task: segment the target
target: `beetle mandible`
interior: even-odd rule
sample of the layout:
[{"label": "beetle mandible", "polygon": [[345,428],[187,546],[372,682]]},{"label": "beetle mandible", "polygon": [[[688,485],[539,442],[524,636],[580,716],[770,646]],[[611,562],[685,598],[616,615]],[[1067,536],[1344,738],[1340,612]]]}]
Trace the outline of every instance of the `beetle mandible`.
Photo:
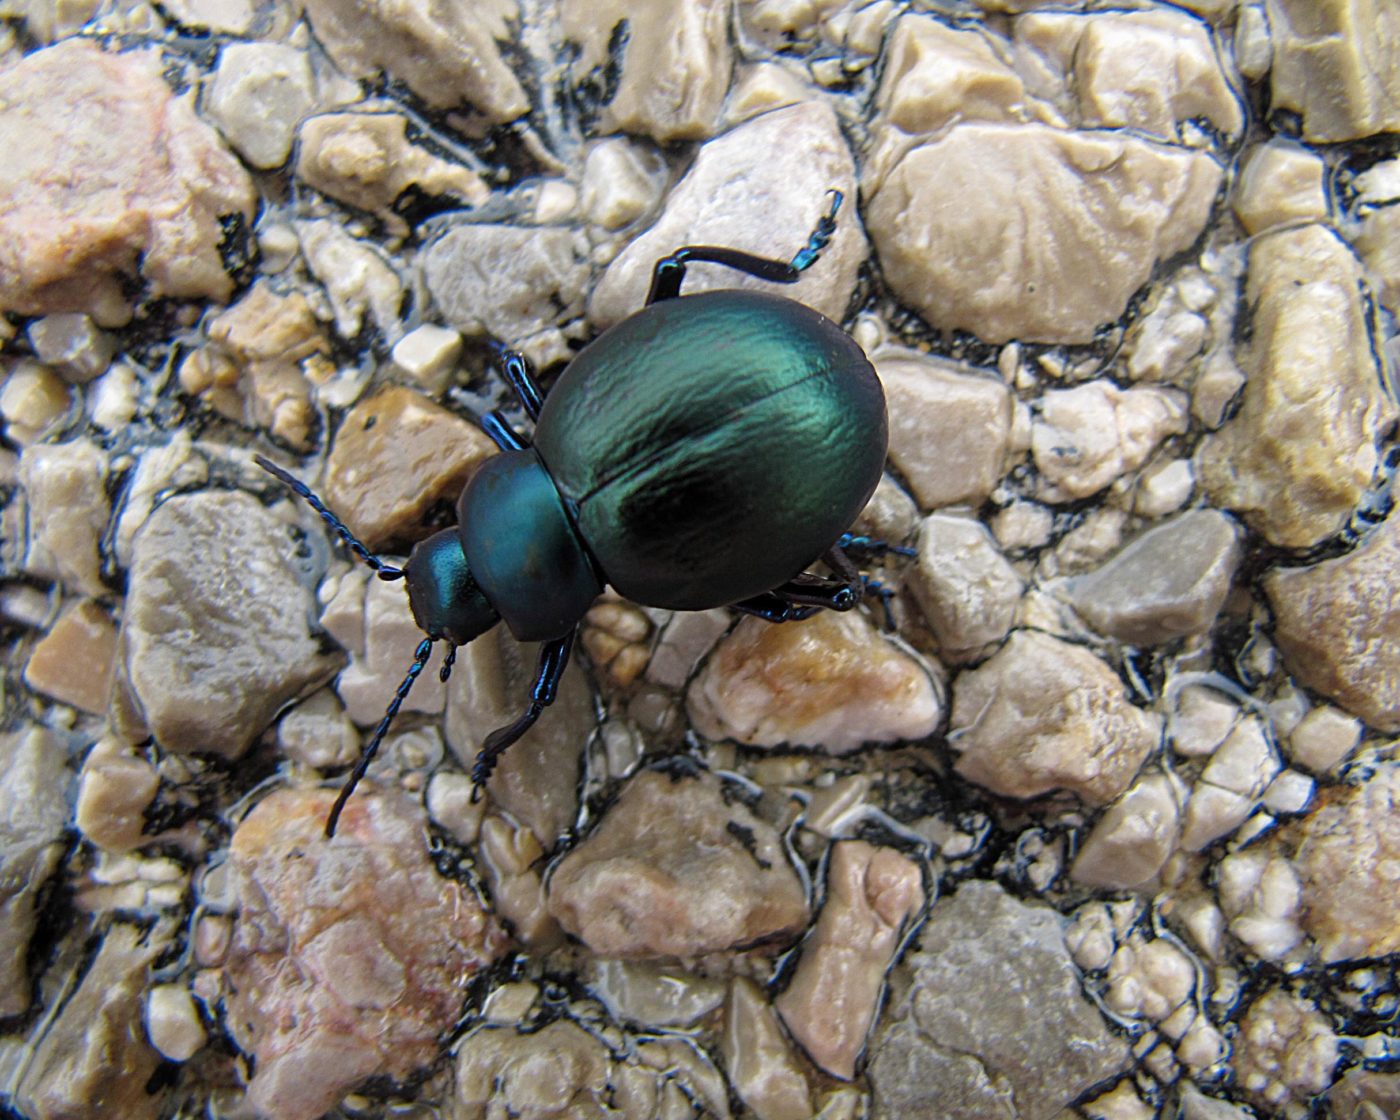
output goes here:
[{"label": "beetle mandible", "polygon": [[[834,323],[805,305],[774,294],[737,289],[681,295],[688,264],[708,261],[778,284],[792,283],[815,262],[835,231],[842,193],[832,190],[832,202],[799,252],[787,263],[716,246],[685,246],[656,261],[646,305],[583,348],[545,395],[519,352],[502,351],[503,373],[535,427],[529,443],[495,410],[482,417],[481,425],[502,450],[472,476],[457,504],[458,524],[418,542],[401,570],[373,555],[304,484],[259,455],[258,464],[294,489],[382,580],[405,579],[413,616],[426,638],[327,818],[328,837],[438,640],[451,644],[441,674],[446,681],[455,651],[503,620],[517,640],[542,642],[539,665],[524,714],[487,737],[472,769],[477,794],[503,752],[530,728],[553,699],[571,652],[577,625],[605,585],[639,604],[686,611],[730,606],[775,622],[804,618],[817,609],[851,610],[862,599],[863,581],[839,544],[879,482],[888,444],[885,401],[879,381],[860,347]],[[805,571],[820,558],[834,574],[822,577]]]}]

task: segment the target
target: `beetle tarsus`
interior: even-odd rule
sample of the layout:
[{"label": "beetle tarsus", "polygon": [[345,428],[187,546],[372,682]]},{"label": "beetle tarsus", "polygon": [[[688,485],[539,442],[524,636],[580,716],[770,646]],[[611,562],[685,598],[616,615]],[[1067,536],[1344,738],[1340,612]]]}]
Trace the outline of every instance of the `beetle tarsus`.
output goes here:
[{"label": "beetle tarsus", "polygon": [[797,273],[804,271],[817,261],[821,253],[827,246],[836,229],[836,217],[845,196],[841,191],[833,188],[827,192],[833,199],[830,209],[819,221],[817,226],[810,236],[806,246],[795,255],[791,262],[791,266]]},{"label": "beetle tarsus", "polygon": [[327,820],[325,834],[328,839],[334,836],[340,815],[354,790],[365,774],[387,732],[390,725],[430,657],[433,641],[425,637],[416,648],[414,661],[387,708],[385,714],[377,726],[371,739],[336,799]]}]

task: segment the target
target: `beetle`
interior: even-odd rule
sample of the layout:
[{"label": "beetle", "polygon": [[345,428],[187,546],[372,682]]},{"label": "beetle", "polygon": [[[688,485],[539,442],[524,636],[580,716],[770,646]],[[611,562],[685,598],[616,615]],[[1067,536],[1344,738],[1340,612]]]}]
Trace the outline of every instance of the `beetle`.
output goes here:
[{"label": "beetle", "polygon": [[[450,643],[441,676],[446,681],[456,650],[503,620],[517,640],[543,643],[528,705],[518,720],[488,735],[471,769],[475,797],[503,752],[526,732],[554,699],[580,620],[606,584],[638,604],[683,611],[730,606],[777,623],[807,617],[817,609],[850,610],[862,599],[862,578],[840,546],[881,478],[889,436],[880,380],[859,346],[836,324],[801,303],[753,289],[681,294],[688,264],[707,261],[778,284],[793,283],[815,262],[835,231],[842,193],[832,190],[832,201],[801,250],[788,262],[715,246],[685,246],[656,261],[645,306],[581,349],[545,395],[521,353],[501,350],[502,371],[535,429],[529,443],[495,410],[480,418],[482,427],[501,450],[474,473],[457,503],[457,524],[416,544],[402,570],[380,560],[301,482],[260,455],[255,461],[299,494],[382,580],[404,579],[414,619],[424,634],[409,670],[334,804],[325,828],[328,837],[438,640]],[[820,577],[805,570],[823,559],[833,575]]]}]

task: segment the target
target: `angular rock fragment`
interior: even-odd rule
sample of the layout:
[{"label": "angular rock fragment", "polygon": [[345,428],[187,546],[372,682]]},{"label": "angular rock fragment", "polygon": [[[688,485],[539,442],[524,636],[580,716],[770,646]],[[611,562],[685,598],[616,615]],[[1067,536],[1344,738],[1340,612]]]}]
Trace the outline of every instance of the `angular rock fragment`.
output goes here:
[{"label": "angular rock fragment", "polygon": [[805,620],[778,625],[747,617],[718,645],[687,691],[687,707],[698,732],[712,739],[732,738],[754,746],[809,745],[844,754],[866,743],[924,738],[935,730],[942,716],[942,690],[922,664],[884,638],[862,614],[823,611]]},{"label": "angular rock fragment", "polygon": [[1072,132],[1043,125],[961,124],[907,153],[878,185],[865,209],[865,218],[887,279],[896,293],[940,330],[967,330],[987,342],[1000,343],[1014,338],[1051,343],[1088,343],[1100,326],[1121,316],[1131,295],[1148,279],[1157,262],[1189,246],[1204,228],[1223,170],[1212,157],[1116,133]]},{"label": "angular rock fragment", "polygon": [[334,841],[323,836],[326,819],[335,790],[282,790],[265,797],[240,824],[230,845],[229,868],[239,910],[224,967],[229,1028],[240,1047],[255,1059],[248,1094],[260,1112],[279,1120],[315,1120],[359,1082],[378,1074],[402,1080],[438,1057],[438,1039],[460,1015],[463,986],[503,950],[505,936],[470,889],[438,875],[428,853],[425,814],[402,796],[362,785],[343,813]]},{"label": "angular rock fragment", "polygon": [[1155,718],[1128,702],[1124,685],[1106,664],[1086,649],[1036,631],[1021,630],[1014,633],[1000,651],[977,669],[965,671],[955,679],[949,742],[960,755],[956,769],[964,777],[1002,795],[1025,799],[1068,788],[1090,804],[1105,804],[1125,791],[1161,734]]},{"label": "angular rock fragment", "polygon": [[630,779],[597,828],[558,864],[549,882],[549,909],[562,926],[601,957],[640,958],[671,956],[684,958],[791,940],[806,923],[807,905],[801,884],[790,865],[779,834],[740,803],[727,800],[721,782],[704,771],[690,775],[645,771]]},{"label": "angular rock fragment", "polygon": [[0,149],[9,154],[0,167],[0,309],[27,315],[82,311],[104,326],[124,325],[134,309],[126,285],[139,274],[150,297],[227,299],[234,287],[220,257],[230,222],[249,223],[254,211],[254,189],[245,171],[212,130],[195,116],[189,98],[176,98],[162,79],[158,52],[108,53],[87,39],[73,38],[32,54],[0,71]]},{"label": "angular rock fragment", "polygon": [[1302,568],[1277,567],[1266,576],[1263,586],[1276,620],[1275,638],[1289,672],[1299,680],[1377,728],[1391,732],[1400,730],[1400,604],[1394,595],[1396,566],[1400,561],[1400,518],[1393,514],[1351,553]]},{"label": "angular rock fragment", "polygon": [[1077,612],[1099,631],[1134,645],[1154,645],[1211,628],[1228,592],[1241,557],[1240,529],[1230,517],[1213,510],[1193,510],[1149,529],[1096,571],[1070,580],[1065,591]]},{"label": "angular rock fragment", "polygon": [[505,123],[521,115],[530,107],[522,85],[504,61],[497,43],[508,38],[506,22],[519,16],[516,0],[488,0],[470,5],[447,5],[429,0],[307,0],[306,12],[316,36],[338,66],[353,76],[366,79],[381,71],[402,81],[434,109],[450,109],[466,103],[480,112],[490,123]]},{"label": "angular rock fragment", "polygon": [[1386,395],[1370,341],[1360,264],[1339,237],[1320,225],[1267,233],[1251,243],[1244,300],[1249,310],[1247,341],[1236,353],[1247,378],[1239,413],[1203,446],[1200,477],[1214,504],[1236,511],[1272,543],[1291,548],[1309,547],[1342,528],[1371,484],[1378,461],[1376,439],[1396,415],[1396,406]]}]

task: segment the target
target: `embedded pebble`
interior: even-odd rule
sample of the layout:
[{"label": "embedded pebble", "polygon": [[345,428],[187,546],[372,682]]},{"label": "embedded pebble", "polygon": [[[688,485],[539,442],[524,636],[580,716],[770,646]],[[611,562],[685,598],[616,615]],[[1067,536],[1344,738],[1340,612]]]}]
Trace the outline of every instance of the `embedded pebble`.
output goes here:
[{"label": "embedded pebble", "polygon": [[[865,218],[888,282],[896,293],[940,330],[968,330],[991,344],[1018,339],[1051,343],[1087,343],[1102,324],[1117,319],[1157,262],[1187,247],[1204,228],[1223,170],[1213,158],[1120,133],[1071,132],[1036,123],[1013,126],[965,122],[908,152],[871,191]],[[1004,221],[1008,212],[1021,215],[1017,224]],[[959,206],[940,205],[940,200],[957,197]]]},{"label": "embedded pebble", "polygon": [[220,53],[218,65],[205,92],[204,112],[217,126],[233,148],[255,169],[278,168],[288,160],[298,123],[315,108],[317,101],[315,80],[307,52],[289,45],[261,42],[227,44]]},{"label": "embedded pebble", "polygon": [[354,406],[344,417],[327,457],[323,499],[369,549],[380,550],[394,543],[411,544],[425,536],[424,517],[436,503],[455,503],[475,469],[497,448],[481,430],[415,391],[394,385]]},{"label": "embedded pebble", "polygon": [[34,727],[0,736],[0,770],[6,777],[0,788],[0,880],[0,1019],[24,1014],[31,1002],[31,986],[28,970],[29,948],[38,916],[38,904],[44,887],[63,855],[63,836],[70,812],[65,792],[70,776],[62,743],[47,729]]},{"label": "embedded pebble", "polygon": [[1339,237],[1319,224],[1265,234],[1250,243],[1244,300],[1252,310],[1249,339],[1236,356],[1247,377],[1238,414],[1205,443],[1200,462],[1202,484],[1215,504],[1237,512],[1272,543],[1291,548],[1309,547],[1342,528],[1371,484],[1378,460],[1376,439],[1396,415],[1396,405],[1386,396],[1369,338],[1359,263]]},{"label": "embedded pebble", "polygon": [[308,0],[305,11],[317,38],[336,65],[356,78],[370,78],[380,71],[403,82],[432,108],[447,109],[467,103],[494,125],[511,121],[526,111],[529,103],[518,79],[502,57],[498,44],[507,38],[506,20],[517,16],[515,0],[493,0],[468,7],[444,6],[431,0]]},{"label": "embedded pebble", "polygon": [[179,366],[181,388],[201,397],[226,418],[266,429],[300,451],[306,449],[315,418],[307,372],[316,370],[329,354],[330,344],[305,297],[297,292],[282,294],[265,281],[253,285],[235,304],[208,322],[209,345],[193,350]]},{"label": "embedded pebble", "polygon": [[918,537],[918,563],[909,585],[937,639],[941,660],[953,664],[977,660],[1005,637],[1015,623],[1017,609],[1026,585],[1000,551],[986,527],[970,517],[934,514],[923,522]]},{"label": "embedded pebble", "polygon": [[1400,518],[1391,516],[1350,553],[1306,567],[1276,567],[1264,577],[1263,588],[1275,615],[1275,639],[1288,669],[1298,681],[1337,703],[1340,707],[1384,731],[1400,731],[1400,606],[1393,594],[1395,565],[1400,562]]},{"label": "embedded pebble", "polygon": [[649,961],[599,960],[593,966],[590,989],[614,1015],[639,1025],[656,1029],[690,1027],[719,1007],[726,999],[726,986],[722,979],[697,975],[672,965]]},{"label": "embedded pebble", "polygon": [[1171,300],[1165,300],[1161,306],[1142,320],[1135,331],[1127,357],[1127,373],[1132,380],[1178,383],[1205,346],[1209,332],[1208,319],[1193,311],[1175,309]]},{"label": "embedded pebble", "polygon": [[1220,63],[1209,25],[1176,10],[1160,8],[1133,12],[1051,12],[1027,14],[1014,22],[1014,46],[1018,66],[1032,92],[1052,102],[1079,128],[1133,129],[1166,140],[1191,139],[1190,123],[1203,118],[1225,136],[1237,135],[1245,124],[1241,102]]},{"label": "embedded pebble", "polygon": [[1212,754],[1233,728],[1240,717],[1240,708],[1222,693],[1206,685],[1189,684],[1177,689],[1168,690],[1170,705],[1167,726],[1169,740],[1175,752],[1188,758]]},{"label": "embedded pebble", "polygon": [[501,817],[489,816],[482,820],[479,837],[479,852],[496,913],[518,941],[534,951],[543,953],[557,947],[562,940],[559,927],[549,912],[542,874],[543,846],[529,827],[515,825]]},{"label": "embedded pebble", "polygon": [[207,1036],[188,988],[178,984],[160,984],[147,991],[144,1021],[147,1036],[152,1046],[168,1060],[179,1062],[187,1061],[204,1046]]},{"label": "embedded pebble", "polygon": [[549,883],[549,909],[562,926],[597,955],[608,958],[688,957],[767,944],[786,945],[807,924],[807,905],[800,881],[790,866],[779,835],[739,802],[728,803],[722,783],[707,773],[643,771],[628,781],[598,827],[557,864]]},{"label": "embedded pebble", "polygon": [[462,349],[462,337],[457,331],[425,322],[409,332],[394,345],[391,354],[395,366],[406,374],[425,392],[435,395],[446,389],[454,374]]},{"label": "embedded pebble", "polygon": [[850,1080],[881,1001],[885,978],[908,922],[925,902],[920,866],[892,848],[880,848],[860,840],[839,842],[833,847],[827,870],[826,894],[820,914],[802,948],[802,956],[788,986],[773,1003],[792,1036],[820,1068],[840,1079]]},{"label": "embedded pebble", "polygon": [[721,0],[698,0],[678,10],[663,3],[641,3],[618,0],[564,0],[560,7],[560,23],[565,36],[578,46],[578,56],[571,70],[578,84],[609,68],[615,68],[612,94],[606,98],[598,123],[599,131],[647,135],[660,142],[701,139],[714,133],[733,67],[733,56],[726,32],[729,9]]},{"label": "embedded pebble", "polygon": [[331,676],[341,660],[311,628],[314,607],[307,570],[289,528],[249,495],[238,491],[205,491],[172,497],[154,511],[134,542],[120,633],[116,701],[124,733],[135,741],[152,734],[165,749],[183,753],[212,753],[231,759],[242,755],[285,703]]},{"label": "embedded pebble", "polygon": [[30,688],[59,702],[92,714],[101,714],[107,709],[117,645],[116,627],[107,612],[93,600],[82,600],[63,613],[35,645],[24,668],[23,679]]},{"label": "embedded pebble", "polygon": [[649,640],[653,625],[642,610],[616,597],[604,597],[587,611],[578,636],[595,669],[603,672],[607,680],[617,687],[626,688],[645,670],[650,656]]},{"label": "embedded pebble", "polygon": [[1253,1001],[1242,1018],[1233,1059],[1236,1083],[1250,1099],[1276,1116],[1299,1117],[1306,1115],[1307,1100],[1330,1086],[1339,1056],[1339,1043],[1325,1016],[1306,1000],[1285,990],[1272,988]]},{"label": "embedded pebble", "polygon": [[1148,774],[1140,779],[1106,810],[1086,837],[1070,869],[1071,878],[1087,885],[1113,889],[1124,889],[1141,886],[1158,874],[1179,842],[1181,823],[1180,797],[1171,779],[1165,774]]},{"label": "embedded pebble", "polygon": [[1386,762],[1356,785],[1337,786],[1320,791],[1318,807],[1302,820],[1296,865],[1303,882],[1303,925],[1318,944],[1318,954],[1327,962],[1383,956],[1400,950],[1400,929],[1394,920],[1400,905],[1400,827],[1393,807],[1400,798],[1400,765]]},{"label": "embedded pebble", "polygon": [[447,195],[463,206],[478,207],[490,197],[488,188],[474,171],[433,155],[427,148],[408,140],[409,118],[394,112],[347,112],[321,114],[307,118],[297,131],[298,147],[294,173],[298,178],[326,194],[359,209],[384,215],[405,191],[412,188],[428,196]]},{"label": "embedded pebble", "polygon": [[932,509],[963,503],[977,508],[991,493],[1002,475],[1010,447],[1013,412],[1012,396],[1001,382],[954,364],[912,355],[880,356],[874,364],[886,395],[890,432],[889,458],[905,479],[921,508]]},{"label": "embedded pebble", "polygon": [[[600,328],[612,325],[641,307],[650,285],[652,268],[658,258],[685,244],[720,244],[770,258],[788,260],[801,249],[820,216],[830,209],[829,189],[843,191],[846,201],[834,236],[818,262],[782,293],[834,318],[841,318],[852,295],[866,244],[856,205],[854,162],[833,111],[823,103],[809,102],[762,114],[702,146],[689,170],[667,195],[663,211],[646,231],[628,244],[608,268],[588,299],[589,319]],[[720,266],[699,263],[688,268],[685,290],[692,293],[718,288],[771,291],[771,284]]]},{"label": "embedded pebble", "polygon": [[4,383],[0,390],[0,414],[5,422],[5,434],[10,441],[21,447],[36,443],[50,432],[69,412],[72,401],[69,388],[63,380],[49,368],[37,362],[22,359],[18,361],[5,361],[0,367],[6,374]]},{"label": "embedded pebble", "polygon": [[1196,852],[1233,831],[1250,815],[1281,768],[1276,752],[1259,719],[1249,716],[1238,722],[1211,756],[1192,791],[1186,806],[1181,843],[1184,850]]},{"label": "embedded pebble", "polygon": [[872,1042],[868,1071],[872,1092],[872,1116],[879,1120],[925,1115],[958,1120],[982,1120],[991,1115],[1052,1116],[1092,1086],[1129,1067],[1129,1050],[1085,996],[1065,943],[1061,920],[1054,910],[1017,901],[994,883],[973,881],[938,902],[893,982],[887,1017]]},{"label": "embedded pebble", "polygon": [[1108,984],[1105,999],[1107,1006],[1120,1015],[1146,1018],[1157,1023],[1167,1020],[1191,998],[1196,983],[1196,969],[1190,956],[1166,938],[1146,939],[1135,933],[1116,950],[1108,966],[1106,979]]},{"label": "embedded pebble", "polygon": [[1258,848],[1251,848],[1229,854],[1218,865],[1217,891],[1222,912],[1229,921],[1228,930],[1262,960],[1281,961],[1303,940],[1304,932],[1300,925],[1302,902],[1302,885],[1297,872],[1287,859]]},{"label": "embedded pebble", "polygon": [[1191,498],[1195,483],[1195,471],[1190,459],[1167,459],[1154,462],[1142,471],[1133,501],[1133,511],[1141,517],[1156,519],[1177,511]]},{"label": "embedded pebble", "polygon": [[49,314],[30,323],[25,333],[37,358],[55,369],[67,380],[75,384],[86,384],[101,375],[108,368],[116,348],[114,338],[99,329],[89,316],[80,313]]},{"label": "embedded pebble", "polygon": [[348,765],[357,759],[361,745],[360,736],[335,691],[328,689],[321,689],[296,705],[279,720],[277,730],[277,745],[286,755],[302,765],[317,769],[330,769]]},{"label": "embedded pebble", "polygon": [[[377,725],[390,698],[410,667],[423,636],[412,615],[403,581],[386,582],[373,577],[367,567],[358,566],[340,579],[335,594],[321,615],[321,623],[350,655],[350,662],[336,679],[334,691],[350,720],[361,726]],[[439,714],[445,709],[446,687],[439,674],[445,651],[438,648],[402,706],[403,711]]]},{"label": "embedded pebble", "polygon": [[747,617],[720,642],[686,692],[687,709],[698,732],[712,739],[732,738],[752,746],[811,745],[836,754],[851,752],[866,743],[921,739],[935,732],[942,715],[942,689],[926,667],[883,637],[863,614],[825,612],[797,622],[775,625]]},{"label": "embedded pebble", "polygon": [[470,338],[489,336],[523,352],[539,367],[570,356],[559,327],[582,318],[588,271],[575,235],[566,229],[466,223],[455,225],[430,245],[422,257],[422,277],[445,323]]},{"label": "embedded pebble", "polygon": [[583,165],[583,181],[581,185],[581,208],[590,220],[608,231],[623,228],[650,211],[661,199],[664,167],[654,154],[639,142],[626,136],[599,141],[590,148]]},{"label": "embedded pebble", "polygon": [[1320,142],[1343,141],[1400,129],[1400,16],[1391,5],[1347,0],[1270,0],[1267,6],[1273,62],[1270,87],[1272,107],[1299,113],[1304,138]]},{"label": "embedded pebble", "polygon": [[24,449],[19,465],[19,481],[28,504],[29,529],[23,567],[29,574],[60,581],[70,590],[98,598],[108,590],[101,576],[100,547],[111,511],[106,487],[109,467],[106,454],[92,441],[77,439],[65,443],[38,445]]},{"label": "embedded pebble", "polygon": [[1039,496],[1045,501],[1060,502],[1085,498],[1103,489],[1122,475],[1139,467],[1163,440],[1186,429],[1186,403],[1181,393],[1153,386],[1120,389],[1106,381],[1096,381],[1069,389],[1047,391],[1041,399],[1039,414],[1032,427],[1031,440],[1032,456],[1043,478]]},{"label": "embedded pebble", "polygon": [[351,236],[337,223],[329,220],[299,221],[295,227],[304,257],[311,272],[323,286],[330,303],[337,333],[346,340],[357,338],[363,328],[374,328],[390,343],[396,342],[401,332],[399,317],[405,292],[401,278],[386,260],[382,250],[368,242]]},{"label": "embedded pebble", "polygon": [[1037,631],[1020,630],[1013,633],[1001,650],[978,668],[965,671],[954,680],[950,743],[959,756],[955,767],[962,776],[999,794],[1026,800],[1059,789],[1069,789],[1090,805],[1105,805],[1125,791],[1161,735],[1154,717],[1129,703],[1122,682],[1109,667],[1088,650]]},{"label": "embedded pebble", "polygon": [[1065,592],[1076,611],[1100,632],[1130,644],[1152,646],[1210,629],[1230,589],[1242,554],[1240,529],[1230,517],[1213,510],[1193,510],[1148,529],[1104,565],[1094,571],[1069,580]]},{"label": "embedded pebble", "polygon": [[760,1120],[809,1120],[814,1115],[810,1088],[793,1053],[777,1015],[762,990],[752,980],[737,976],[732,982],[725,1009],[724,1028],[720,1043],[729,1079],[738,1095]]},{"label": "embedded pebble", "polygon": [[1360,743],[1362,732],[1360,721],[1330,705],[1322,704],[1311,709],[1283,742],[1284,751],[1291,761],[1317,774],[1325,774],[1333,771],[1345,761]]},{"label": "embedded pebble", "polygon": [[1251,149],[1243,162],[1231,196],[1232,208],[1248,234],[1257,234],[1277,226],[1296,223],[1325,221],[1328,216],[1325,182],[1326,168],[1321,158],[1297,143],[1277,138]]},{"label": "embedded pebble", "polygon": [[152,962],[169,946],[170,931],[117,923],[106,931],[89,966],[52,1019],[43,1023],[33,1039],[10,1097],[24,1115],[51,1119],[92,1120],[119,1116],[126,1120],[155,1120],[163,1111],[163,1096],[153,1091],[152,1079],[163,1058],[147,1041],[142,1022],[145,991]]},{"label": "embedded pebble", "polygon": [[227,299],[234,286],[220,259],[219,246],[225,235],[222,219],[252,220],[255,193],[246,173],[209,128],[197,119],[188,100],[175,97],[163,80],[157,52],[107,53],[89,39],[71,39],[32,53],[0,73],[0,148],[12,154],[0,172],[0,308],[26,315],[83,311],[104,327],[125,324],[133,312],[126,284],[139,271],[150,297]]},{"label": "embedded pebble", "polygon": [[75,818],[75,824],[84,837],[97,847],[113,852],[125,852],[139,847],[150,839],[146,832],[146,813],[159,792],[160,779],[156,768],[134,748],[113,737],[103,736],[83,760]]},{"label": "embedded pebble", "polygon": [[619,1039],[614,1045],[566,1018],[528,1032],[490,1026],[467,1035],[454,1065],[454,1087],[447,1115],[453,1120],[483,1120],[500,1115],[532,1120],[615,1117],[619,1120],[650,1120],[655,1117],[697,1120],[718,1120],[729,1115],[722,1081],[702,1052],[680,1040]]},{"label": "embedded pebble", "polygon": [[324,836],[325,820],[336,795],[334,790],[281,790],[266,796],[240,824],[230,844],[230,872],[239,910],[223,975],[229,1027],[238,1046],[255,1060],[247,1094],[259,1111],[278,1120],[312,1120],[334,1106],[349,1089],[373,1075],[403,1079],[437,1058],[439,1035],[451,1027],[459,1013],[462,987],[504,949],[504,936],[471,890],[436,873],[428,856],[425,815],[400,795],[380,792],[366,782],[347,804],[333,841]]}]

